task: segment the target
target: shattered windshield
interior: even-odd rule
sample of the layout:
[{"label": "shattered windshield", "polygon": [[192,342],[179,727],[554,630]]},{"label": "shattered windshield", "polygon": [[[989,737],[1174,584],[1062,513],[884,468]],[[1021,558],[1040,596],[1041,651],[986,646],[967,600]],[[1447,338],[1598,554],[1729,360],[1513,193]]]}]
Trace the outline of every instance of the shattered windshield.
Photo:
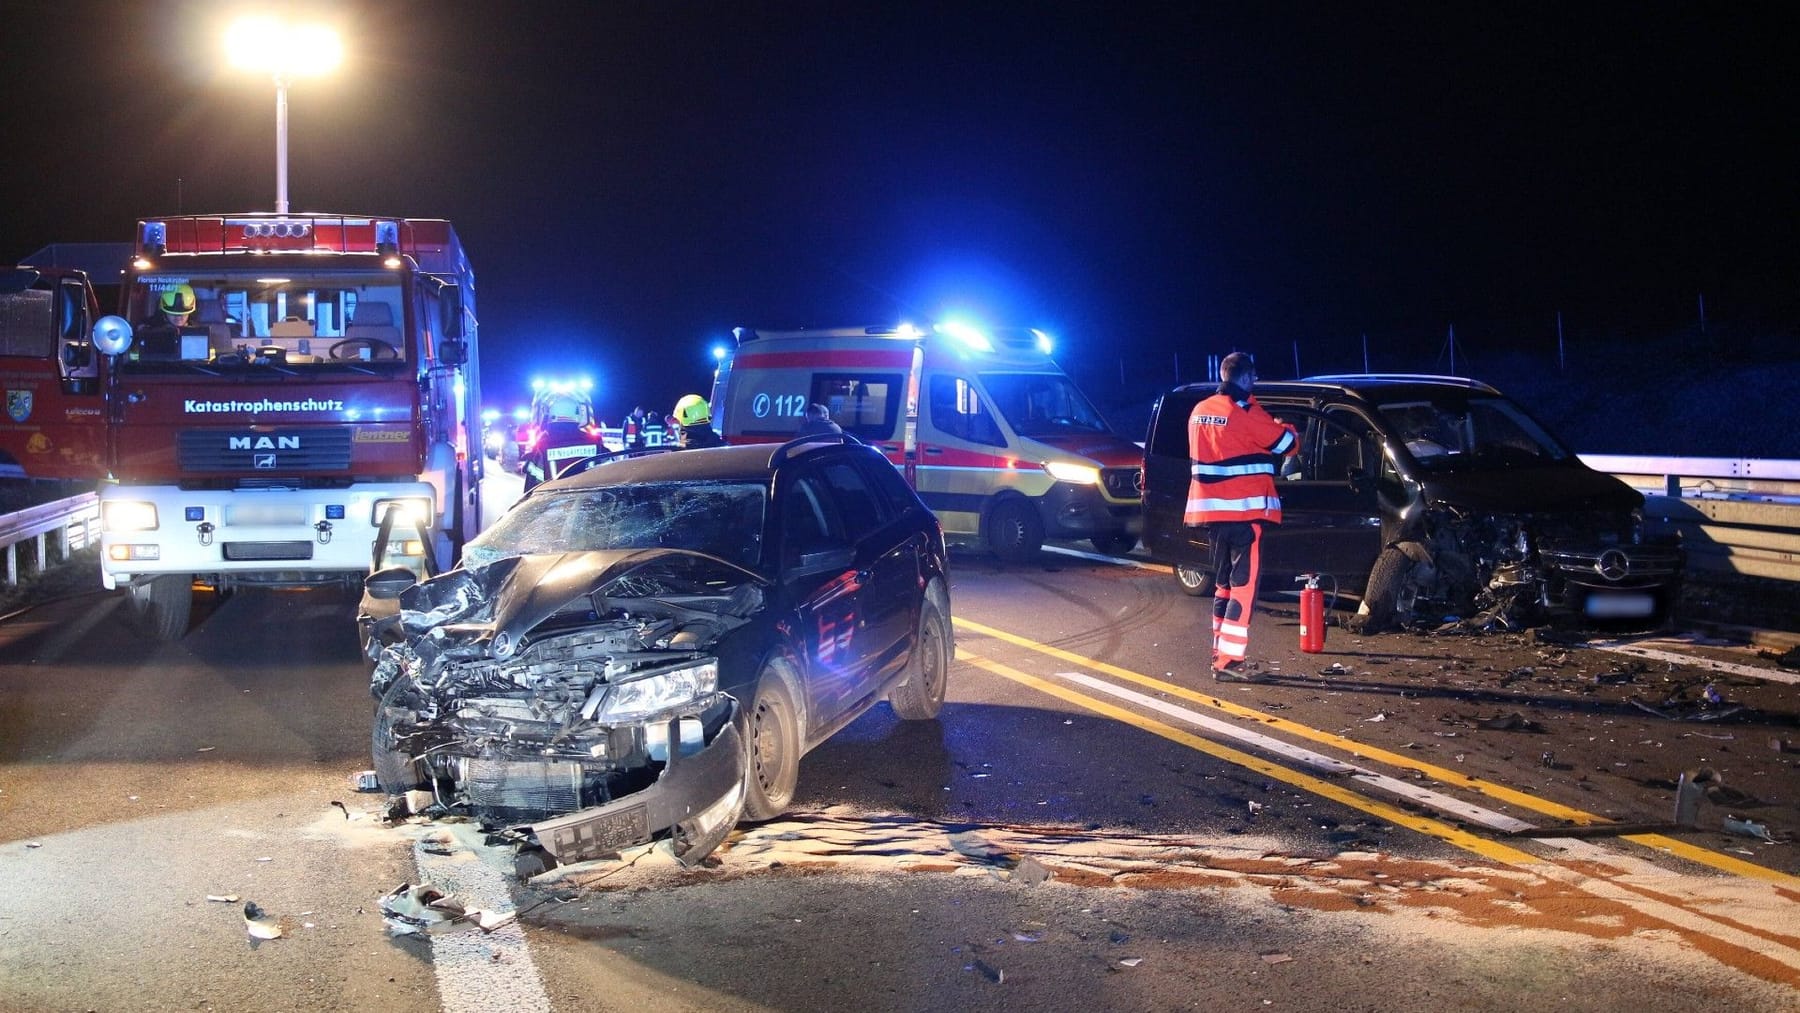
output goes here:
[{"label": "shattered windshield", "polygon": [[706,553],[751,569],[761,562],[761,543],[767,493],[764,485],[745,482],[669,482],[546,491],[523,500],[488,530],[466,545],[463,564],[470,568],[511,556],[611,549],[669,547]]},{"label": "shattered windshield", "polygon": [[1413,458],[1427,471],[1447,471],[1490,465],[1532,464],[1563,461],[1572,455],[1510,400],[1490,398],[1451,402],[1410,402],[1381,405],[1380,410]]},{"label": "shattered windshield", "polygon": [[995,405],[1018,435],[1028,437],[1110,432],[1108,425],[1084,395],[1067,376],[1057,373],[1001,373],[983,372],[981,377]]}]

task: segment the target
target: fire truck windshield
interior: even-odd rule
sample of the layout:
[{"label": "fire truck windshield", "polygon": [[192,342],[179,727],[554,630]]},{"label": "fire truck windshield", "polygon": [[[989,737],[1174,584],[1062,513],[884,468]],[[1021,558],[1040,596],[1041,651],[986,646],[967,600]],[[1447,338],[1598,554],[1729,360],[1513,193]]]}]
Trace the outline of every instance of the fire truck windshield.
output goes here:
[{"label": "fire truck windshield", "polygon": [[135,338],[121,363],[126,372],[148,373],[259,366],[293,367],[296,372],[358,370],[399,365],[413,357],[412,344],[406,337],[404,288],[391,272],[305,272],[266,269],[256,272],[156,273],[134,278],[127,307]]},{"label": "fire truck windshield", "polygon": [[981,378],[991,394],[994,403],[1018,436],[1031,437],[1110,432],[1110,428],[1084,395],[1067,376],[1057,373],[1005,373],[983,372]]}]

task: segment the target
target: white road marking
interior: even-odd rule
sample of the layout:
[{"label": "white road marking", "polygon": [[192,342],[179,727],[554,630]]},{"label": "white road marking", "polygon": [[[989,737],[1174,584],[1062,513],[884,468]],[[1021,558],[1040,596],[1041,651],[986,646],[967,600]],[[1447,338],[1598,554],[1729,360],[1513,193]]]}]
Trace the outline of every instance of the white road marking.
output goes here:
[{"label": "white road marking", "polygon": [[1716,660],[1705,657],[1641,646],[1635,643],[1617,640],[1595,640],[1586,642],[1587,647],[1651,660],[1675,663],[1746,677],[1791,684],[1800,684],[1800,673]]},{"label": "white road marking", "polygon": [[[495,1010],[523,1013],[553,1013],[553,1007],[529,951],[522,926],[516,921],[486,934],[475,928],[428,936],[442,1011],[446,1013],[491,1013]],[[429,883],[464,902],[465,906],[503,912],[516,908],[505,875],[462,847],[450,855],[432,854],[420,840],[413,845],[421,883]]]},{"label": "white road marking", "polygon": [[1350,775],[1351,779],[1412,801],[1435,810],[1501,832],[1531,829],[1534,825],[1442,793],[1319,753],[1223,720],[1080,673],[1055,672],[1056,677],[1179,719],[1194,725],[1330,774]]},{"label": "white road marking", "polygon": [[1046,544],[1042,546],[1042,551],[1050,553],[1117,565],[1134,567],[1147,570],[1170,572],[1171,568],[1165,564],[1157,564],[1129,557],[1106,555],[1099,553]]}]

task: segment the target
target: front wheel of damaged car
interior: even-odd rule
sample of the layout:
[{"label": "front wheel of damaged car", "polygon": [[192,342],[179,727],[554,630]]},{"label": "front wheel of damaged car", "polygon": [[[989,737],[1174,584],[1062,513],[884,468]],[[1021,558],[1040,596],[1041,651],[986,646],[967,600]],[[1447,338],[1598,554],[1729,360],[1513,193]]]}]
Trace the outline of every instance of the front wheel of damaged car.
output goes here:
[{"label": "front wheel of damaged car", "polygon": [[953,645],[949,625],[938,605],[928,597],[922,605],[918,633],[912,658],[904,681],[890,692],[889,701],[896,715],[904,720],[929,720],[937,717],[944,701]]},{"label": "front wheel of damaged car", "polygon": [[1391,546],[1384,549],[1371,571],[1359,609],[1351,624],[1357,633],[1377,633],[1389,628],[1409,617],[1416,591],[1413,578],[1416,561],[1399,547]]},{"label": "front wheel of damaged car", "polygon": [[783,813],[791,802],[796,788],[801,747],[798,713],[793,701],[791,687],[795,682],[790,664],[782,659],[773,659],[765,665],[758,679],[753,699],[745,711],[745,747],[746,753],[744,818],[751,821],[769,820]]},{"label": "front wheel of damaged car", "polygon": [[381,788],[390,797],[397,797],[408,791],[421,786],[424,781],[418,762],[410,753],[399,748],[395,731],[398,721],[413,713],[412,709],[404,705],[406,691],[411,685],[406,677],[396,677],[385,691],[375,709],[372,725],[371,758]]}]

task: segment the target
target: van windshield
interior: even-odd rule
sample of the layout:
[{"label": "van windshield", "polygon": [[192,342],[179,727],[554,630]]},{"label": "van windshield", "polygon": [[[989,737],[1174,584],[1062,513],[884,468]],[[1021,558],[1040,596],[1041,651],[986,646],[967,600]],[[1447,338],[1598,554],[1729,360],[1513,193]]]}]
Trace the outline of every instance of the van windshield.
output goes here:
[{"label": "van windshield", "polygon": [[995,406],[1018,435],[1024,437],[1054,436],[1084,433],[1110,433],[1110,427],[1068,376],[1058,373],[1003,373],[985,372],[980,375]]},{"label": "van windshield", "polygon": [[1496,398],[1449,402],[1416,402],[1383,404],[1379,408],[1412,457],[1427,471],[1454,471],[1491,464],[1509,465],[1554,462],[1567,459],[1571,454],[1512,402]]}]

